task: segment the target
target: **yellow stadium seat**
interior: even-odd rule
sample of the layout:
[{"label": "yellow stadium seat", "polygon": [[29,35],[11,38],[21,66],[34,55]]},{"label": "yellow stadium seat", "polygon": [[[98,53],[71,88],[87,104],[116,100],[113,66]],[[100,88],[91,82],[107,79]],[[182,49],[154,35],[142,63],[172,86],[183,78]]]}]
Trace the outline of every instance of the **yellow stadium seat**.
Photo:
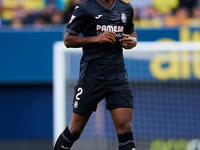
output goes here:
[{"label": "yellow stadium seat", "polygon": [[177,8],[179,5],[179,0],[152,0],[152,2],[153,6],[157,9],[160,14],[166,14],[171,12],[171,10]]},{"label": "yellow stadium seat", "polygon": [[16,8],[20,6],[20,2],[22,1],[14,0],[1,0],[1,6],[4,8],[6,8],[2,11],[1,16],[2,18],[6,20],[10,20],[13,19],[15,14],[12,9]]},{"label": "yellow stadium seat", "polygon": [[15,13],[14,13],[13,9],[17,8],[21,6],[25,7],[27,9],[41,10],[45,8],[45,0],[1,0],[1,4],[4,9],[1,14],[1,17],[6,20],[10,20],[14,18],[15,17]]},{"label": "yellow stadium seat", "polygon": [[23,0],[24,2],[23,1],[23,6],[28,9],[41,10],[45,8],[45,0]]}]

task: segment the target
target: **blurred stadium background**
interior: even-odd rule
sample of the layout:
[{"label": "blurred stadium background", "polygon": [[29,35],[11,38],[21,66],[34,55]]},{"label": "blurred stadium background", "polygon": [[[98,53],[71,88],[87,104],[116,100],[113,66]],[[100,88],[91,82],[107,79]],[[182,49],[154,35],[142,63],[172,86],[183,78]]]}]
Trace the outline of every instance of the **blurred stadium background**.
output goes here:
[{"label": "blurred stadium background", "polygon": [[[65,27],[70,17],[74,7],[81,0],[0,0],[0,150],[47,150],[52,149],[53,137],[53,43],[57,41],[62,41],[65,31]],[[200,150],[200,51],[190,51],[186,50],[182,52],[171,51],[167,53],[152,54],[155,57],[150,58],[148,53],[142,54],[142,60],[136,55],[134,60],[126,60],[126,63],[129,67],[132,86],[134,93],[135,101],[134,122],[133,120],[135,140],[139,150]],[[200,0],[133,0],[130,1],[135,9],[135,25],[139,38],[139,42],[150,41],[163,41],[200,42]],[[81,140],[74,148],[75,149],[113,149],[112,146],[116,147],[116,136],[111,119],[104,107],[104,102],[101,102],[98,112],[92,116],[91,120],[82,135]],[[67,114],[69,114],[65,120],[69,121],[71,112],[71,102],[73,90],[73,83],[70,83],[68,88]],[[76,69],[72,73],[76,74],[78,70],[78,65],[79,60],[75,57],[73,61],[75,65],[70,70]],[[90,139],[94,139],[96,137],[95,145],[90,144]],[[165,60],[163,56],[167,56],[172,59]],[[84,147],[88,145],[92,147]]]}]

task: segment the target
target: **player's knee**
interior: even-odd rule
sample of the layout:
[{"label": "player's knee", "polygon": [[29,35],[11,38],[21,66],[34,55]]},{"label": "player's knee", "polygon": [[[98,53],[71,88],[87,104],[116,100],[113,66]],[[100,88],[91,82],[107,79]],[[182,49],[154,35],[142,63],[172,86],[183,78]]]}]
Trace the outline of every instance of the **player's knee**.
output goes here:
[{"label": "player's knee", "polygon": [[117,134],[123,134],[127,133],[132,132],[132,122],[128,121],[127,122],[121,123],[119,123],[116,127]]},{"label": "player's knee", "polygon": [[84,128],[84,126],[82,126],[79,124],[72,124],[74,125],[70,125],[69,128],[71,134],[75,136],[80,136]]}]

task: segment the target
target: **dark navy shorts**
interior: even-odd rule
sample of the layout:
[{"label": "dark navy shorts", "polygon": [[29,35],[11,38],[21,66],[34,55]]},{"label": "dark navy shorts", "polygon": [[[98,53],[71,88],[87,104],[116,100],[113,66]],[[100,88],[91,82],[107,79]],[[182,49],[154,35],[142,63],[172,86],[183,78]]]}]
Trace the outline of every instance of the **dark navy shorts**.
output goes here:
[{"label": "dark navy shorts", "polygon": [[74,89],[73,111],[73,112],[84,116],[90,116],[94,110],[95,111],[96,111],[98,103],[103,99],[105,98],[106,102],[106,108],[110,111],[117,108],[133,108],[133,103],[134,101],[132,91],[129,83],[115,85],[99,84],[81,84],[83,83],[76,85]]}]

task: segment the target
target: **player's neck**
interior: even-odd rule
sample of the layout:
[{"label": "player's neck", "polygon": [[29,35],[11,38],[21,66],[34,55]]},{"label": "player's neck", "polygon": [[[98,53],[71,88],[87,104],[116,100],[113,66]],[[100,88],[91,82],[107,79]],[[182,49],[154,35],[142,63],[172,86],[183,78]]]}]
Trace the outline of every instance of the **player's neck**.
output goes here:
[{"label": "player's neck", "polygon": [[113,4],[114,0],[100,0],[109,7]]}]

